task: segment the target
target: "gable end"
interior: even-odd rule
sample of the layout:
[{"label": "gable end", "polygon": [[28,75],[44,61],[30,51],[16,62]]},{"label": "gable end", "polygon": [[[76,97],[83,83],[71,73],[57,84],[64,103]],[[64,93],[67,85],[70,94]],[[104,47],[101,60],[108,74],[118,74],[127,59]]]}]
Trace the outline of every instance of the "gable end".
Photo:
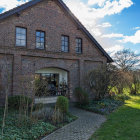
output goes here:
[{"label": "gable end", "polygon": [[[108,55],[108,54],[95,39],[89,32],[82,24],[74,15],[62,0],[57,0],[67,13],[76,23],[77,24],[79,29],[85,33],[90,40],[94,43],[98,50],[99,49],[102,53],[107,59],[107,62],[113,62],[112,58]],[[12,15],[16,14],[19,15],[21,11],[34,5],[44,0],[33,0],[20,6],[6,12],[2,14],[0,14],[0,21],[5,19]]]}]

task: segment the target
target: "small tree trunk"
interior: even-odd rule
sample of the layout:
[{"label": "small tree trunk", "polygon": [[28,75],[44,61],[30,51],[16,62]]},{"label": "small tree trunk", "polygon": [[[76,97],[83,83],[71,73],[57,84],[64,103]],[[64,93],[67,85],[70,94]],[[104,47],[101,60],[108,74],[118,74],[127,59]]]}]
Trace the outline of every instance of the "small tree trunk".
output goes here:
[{"label": "small tree trunk", "polygon": [[6,114],[6,113],[8,109],[8,91],[6,89],[6,93],[5,104],[4,112],[2,124],[2,136],[3,138],[5,124]]}]

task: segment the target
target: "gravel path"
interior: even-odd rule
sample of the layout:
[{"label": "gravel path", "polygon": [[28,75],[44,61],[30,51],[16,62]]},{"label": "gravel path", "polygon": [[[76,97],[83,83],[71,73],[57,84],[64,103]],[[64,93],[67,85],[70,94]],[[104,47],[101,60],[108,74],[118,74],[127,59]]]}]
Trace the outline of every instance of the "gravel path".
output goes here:
[{"label": "gravel path", "polygon": [[96,130],[98,128],[99,128],[102,123],[106,121],[106,118],[104,116],[100,115],[90,112],[89,112],[79,109],[72,107],[70,110],[70,111],[73,115],[78,116],[78,119],[75,121],[67,125],[56,131],[41,140],[88,140],[91,136]]}]

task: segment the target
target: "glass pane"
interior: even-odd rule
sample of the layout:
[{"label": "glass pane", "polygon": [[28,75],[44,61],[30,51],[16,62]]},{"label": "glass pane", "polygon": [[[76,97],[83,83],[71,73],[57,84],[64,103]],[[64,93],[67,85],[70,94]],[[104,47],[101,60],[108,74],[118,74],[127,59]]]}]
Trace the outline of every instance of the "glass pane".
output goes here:
[{"label": "glass pane", "polygon": [[39,48],[40,47],[40,43],[36,43],[36,48]]},{"label": "glass pane", "polygon": [[78,47],[76,47],[76,52],[78,52]]},{"label": "glass pane", "polygon": [[64,41],[65,39],[64,35],[63,37],[62,35],[61,40]]},{"label": "glass pane", "polygon": [[44,50],[44,43],[40,43],[42,49],[43,48]]},{"label": "glass pane", "polygon": [[44,38],[41,38],[40,41],[43,42],[44,42]]},{"label": "glass pane", "polygon": [[65,44],[64,40],[63,42],[62,40],[62,46],[66,45]]},{"label": "glass pane", "polygon": [[65,41],[68,42],[68,37],[65,37]]},{"label": "glass pane", "polygon": [[22,28],[21,29],[21,34],[25,34],[24,35],[26,34],[26,29]]},{"label": "glass pane", "polygon": [[36,42],[40,42],[40,38],[38,37],[36,37]]},{"label": "glass pane", "polygon": [[37,31],[36,34],[36,36],[40,37],[40,32]]},{"label": "glass pane", "polygon": [[24,35],[20,35],[20,39],[25,40],[26,38],[26,36]]},{"label": "glass pane", "polygon": [[16,34],[16,38],[19,39],[21,39],[21,34]]},{"label": "glass pane", "polygon": [[21,40],[21,46],[25,46],[26,44],[25,40]]},{"label": "glass pane", "polygon": [[66,47],[62,46],[62,51],[66,50],[64,48]]},{"label": "glass pane", "polygon": [[68,46],[68,42],[65,42],[65,46],[69,47]]},{"label": "glass pane", "polygon": [[45,36],[44,32],[41,32],[41,37],[44,37]]},{"label": "glass pane", "polygon": [[76,43],[78,44],[78,39],[76,39]]},{"label": "glass pane", "polygon": [[80,45],[76,44],[76,48],[80,47],[78,46]]},{"label": "glass pane", "polygon": [[20,46],[20,40],[16,39],[16,46]]},{"label": "glass pane", "polygon": [[20,28],[18,27],[16,27],[16,33],[20,33]]}]

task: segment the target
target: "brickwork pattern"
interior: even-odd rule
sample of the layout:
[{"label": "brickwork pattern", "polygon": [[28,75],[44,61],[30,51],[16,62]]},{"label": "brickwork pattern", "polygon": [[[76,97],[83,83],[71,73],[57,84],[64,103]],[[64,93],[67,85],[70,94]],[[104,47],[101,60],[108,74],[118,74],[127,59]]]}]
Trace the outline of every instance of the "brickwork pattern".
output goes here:
[{"label": "brickwork pattern", "polygon": [[[98,63],[106,63],[107,60],[96,47],[78,27],[76,23],[67,15],[61,5],[56,2],[58,1],[50,0],[45,0],[37,4],[20,12],[20,16],[17,16],[16,14],[1,21],[0,22],[0,58],[1,60],[1,55],[6,54],[14,56],[11,63],[12,65],[12,85],[11,89],[11,94],[20,94],[20,78],[19,78],[22,73],[26,73],[27,74],[29,70],[33,76],[35,70],[38,70],[44,67],[55,67],[64,69],[69,72],[69,81],[71,92],[71,96],[73,89],[77,86],[84,86],[84,73],[89,71],[98,66]],[[27,47],[15,47],[15,32],[16,26],[24,27],[27,28]],[[36,30],[40,30],[45,31],[46,35],[45,42],[46,40],[45,49],[43,50],[37,50],[35,44],[36,40],[35,33],[36,35]],[[65,53],[61,52],[61,35],[68,35],[70,40],[69,52]],[[83,54],[76,54],[75,49],[76,45],[75,41],[76,37],[82,38],[83,44]]]}]

